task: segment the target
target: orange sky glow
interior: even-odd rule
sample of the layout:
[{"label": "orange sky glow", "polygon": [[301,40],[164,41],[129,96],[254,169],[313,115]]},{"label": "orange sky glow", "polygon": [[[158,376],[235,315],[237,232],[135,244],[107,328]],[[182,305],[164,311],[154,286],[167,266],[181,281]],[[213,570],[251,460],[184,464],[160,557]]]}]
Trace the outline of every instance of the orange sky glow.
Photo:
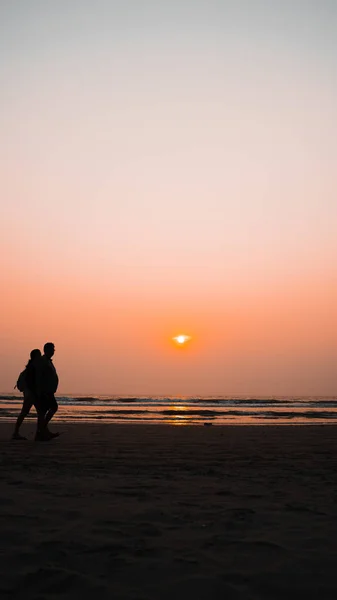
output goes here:
[{"label": "orange sky glow", "polygon": [[[175,1],[169,3],[135,2],[76,1],[26,4],[20,0],[14,4],[5,0],[0,9],[0,81],[3,92],[0,131],[0,190],[3,206],[0,228],[1,259],[0,392],[11,392],[31,349],[50,341],[56,344],[55,362],[60,376],[60,393],[148,395],[284,395],[288,394],[335,395],[337,390],[337,299],[336,104],[337,8],[330,3],[298,2],[274,3],[262,0],[227,3]],[[183,334],[190,337],[183,345],[172,338]]]}]

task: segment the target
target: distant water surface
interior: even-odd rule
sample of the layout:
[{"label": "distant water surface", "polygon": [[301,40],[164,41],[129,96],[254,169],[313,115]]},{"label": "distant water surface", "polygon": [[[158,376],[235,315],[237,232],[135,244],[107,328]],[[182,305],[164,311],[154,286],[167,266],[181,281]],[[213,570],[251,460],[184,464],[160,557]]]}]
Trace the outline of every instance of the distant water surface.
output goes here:
[{"label": "distant water surface", "polygon": [[[284,424],[337,423],[337,397],[291,397],[217,396],[205,397],[187,396],[175,397],[153,396],[148,397],[94,396],[67,395],[57,397],[60,407],[55,419],[62,421],[97,421],[127,423],[162,423],[179,425],[212,423],[217,425],[232,424]],[[21,408],[22,395],[0,394],[0,420],[12,420],[16,418]],[[35,418],[34,408],[30,418]]]}]

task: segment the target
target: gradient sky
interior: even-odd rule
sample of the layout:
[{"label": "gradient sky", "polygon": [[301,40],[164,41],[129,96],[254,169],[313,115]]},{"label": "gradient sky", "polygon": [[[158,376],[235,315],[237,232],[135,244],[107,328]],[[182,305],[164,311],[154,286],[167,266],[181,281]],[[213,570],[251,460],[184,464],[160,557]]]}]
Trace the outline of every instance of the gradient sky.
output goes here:
[{"label": "gradient sky", "polygon": [[[0,142],[1,252],[0,391],[11,391],[31,349],[51,340],[56,344],[55,364],[60,374],[60,392],[134,394],[337,394],[337,117],[337,2],[333,0],[94,0],[0,0]],[[186,348],[176,348],[170,339],[181,332],[193,336]]]}]

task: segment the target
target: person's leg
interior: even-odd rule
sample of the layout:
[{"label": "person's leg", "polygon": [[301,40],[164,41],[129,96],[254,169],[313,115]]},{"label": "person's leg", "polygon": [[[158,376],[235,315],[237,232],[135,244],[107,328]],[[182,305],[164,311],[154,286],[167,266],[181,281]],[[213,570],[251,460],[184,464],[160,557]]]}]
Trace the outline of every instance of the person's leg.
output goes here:
[{"label": "person's leg", "polygon": [[45,419],[45,425],[48,431],[48,424],[51,420],[57,411],[58,409],[58,404],[56,400],[54,395],[50,395],[49,402],[49,408],[46,414]]},{"label": "person's leg", "polygon": [[40,409],[38,410],[37,411],[37,431],[41,433],[44,431],[46,426],[45,421],[45,411],[41,409]]},{"label": "person's leg", "polygon": [[37,401],[35,405],[38,413],[37,426],[35,441],[48,441],[53,438],[58,436],[60,433],[53,433],[48,429],[48,424],[58,409],[58,405],[56,400],[53,394],[43,394]]},{"label": "person's leg", "polygon": [[42,440],[49,439],[46,434],[46,426],[45,417],[49,407],[47,398],[44,394],[40,396],[36,395],[34,403],[36,409],[37,415],[37,427],[36,431],[35,440]]},{"label": "person's leg", "polygon": [[25,417],[26,417],[28,413],[24,412],[23,409],[22,409],[17,419],[12,437],[12,439],[26,440],[26,438],[20,435],[19,430]]},{"label": "person's leg", "polygon": [[19,434],[19,430],[26,416],[28,415],[33,404],[33,402],[30,394],[24,394],[24,398],[22,408],[16,422],[15,427],[12,438],[15,439],[24,440],[27,439]]}]

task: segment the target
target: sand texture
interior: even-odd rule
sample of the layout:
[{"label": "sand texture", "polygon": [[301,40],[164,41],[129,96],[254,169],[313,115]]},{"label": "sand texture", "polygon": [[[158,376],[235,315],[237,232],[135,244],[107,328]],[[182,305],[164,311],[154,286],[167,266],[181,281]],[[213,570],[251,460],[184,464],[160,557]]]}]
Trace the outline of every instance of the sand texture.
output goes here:
[{"label": "sand texture", "polygon": [[[333,426],[283,427],[190,427],[89,424],[62,424],[64,434],[52,443],[10,442],[11,425],[0,424],[1,461],[0,530],[1,557],[0,598],[41,600],[46,598],[140,600],[209,600],[302,599],[337,600],[337,428]],[[34,428],[32,423],[23,426],[22,432],[32,437]]]}]

